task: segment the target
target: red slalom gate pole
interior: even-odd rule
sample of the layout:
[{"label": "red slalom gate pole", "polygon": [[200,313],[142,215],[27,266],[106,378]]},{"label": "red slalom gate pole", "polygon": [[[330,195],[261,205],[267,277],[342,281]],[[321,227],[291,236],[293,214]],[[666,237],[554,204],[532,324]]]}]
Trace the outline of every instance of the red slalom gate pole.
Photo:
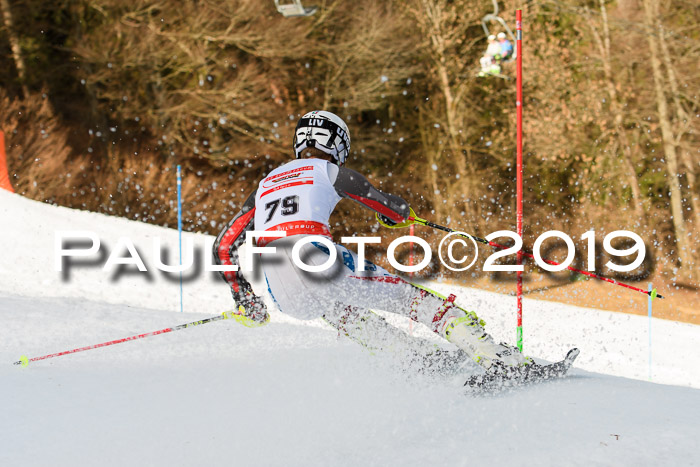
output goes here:
[{"label": "red slalom gate pole", "polygon": [[[412,241],[409,244],[409,266],[413,266],[414,262],[414,245]],[[413,321],[412,318],[409,322],[409,334],[413,336]],[[414,236],[415,229],[413,224],[410,225],[409,234],[410,236]],[[413,277],[413,272],[409,272],[409,277]]]},{"label": "red slalom gate pole", "polygon": [[[413,241],[409,242],[409,266],[413,266],[414,258],[414,246]],[[409,234],[410,236],[414,236],[414,226],[415,225],[411,224],[409,230]],[[408,274],[411,276],[414,274],[412,272]]]},{"label": "red slalom gate pole", "polygon": [[102,343],[74,349],[46,355],[32,358],[31,359],[24,355],[20,357],[20,361],[14,362],[14,365],[21,365],[25,368],[31,362],[52,358],[79,352],[117,344],[129,341],[148,337],[180,330],[210,322],[226,319],[236,316],[234,312],[224,312],[220,315],[205,319],[155,331],[119,339]]},{"label": "red slalom gate pole", "polygon": [[[523,171],[522,148],[523,144],[522,137],[522,10],[518,9],[516,12],[516,56],[517,63],[516,74],[516,108],[517,130],[517,159],[516,163],[517,183],[517,205],[516,209],[517,223],[517,234],[522,240],[523,236]],[[517,271],[517,346],[522,353],[523,345],[522,310],[522,271]],[[522,265],[522,251],[517,252],[517,265]]]}]

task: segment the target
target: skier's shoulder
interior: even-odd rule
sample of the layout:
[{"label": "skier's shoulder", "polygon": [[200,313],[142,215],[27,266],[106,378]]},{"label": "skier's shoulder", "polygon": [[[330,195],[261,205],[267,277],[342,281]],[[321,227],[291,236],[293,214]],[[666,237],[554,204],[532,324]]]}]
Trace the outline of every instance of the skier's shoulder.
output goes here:
[{"label": "skier's shoulder", "polygon": [[306,159],[296,159],[285,163],[272,170],[263,178],[268,178],[292,171],[295,173],[310,171],[314,169],[327,170],[327,166],[335,167],[334,165],[327,161],[319,159],[310,158]]},{"label": "skier's shoulder", "polygon": [[272,182],[279,182],[291,176],[299,177],[300,174],[306,171],[312,170],[314,168],[307,164],[303,164],[304,160],[296,159],[282,164],[266,174],[260,181],[260,186],[265,186]]},{"label": "skier's shoulder", "polygon": [[335,179],[336,186],[345,186],[347,187],[356,186],[354,187],[361,186],[365,187],[370,185],[370,183],[366,177],[359,172],[349,168],[345,167],[339,167],[338,170],[336,180]]},{"label": "skier's shoulder", "polygon": [[260,180],[258,187],[262,189],[261,193],[268,193],[269,189],[285,185],[289,186],[311,184],[321,186],[333,186],[338,175],[338,167],[334,164],[325,160],[319,159],[310,158],[306,159],[296,159],[281,165],[270,172]]}]

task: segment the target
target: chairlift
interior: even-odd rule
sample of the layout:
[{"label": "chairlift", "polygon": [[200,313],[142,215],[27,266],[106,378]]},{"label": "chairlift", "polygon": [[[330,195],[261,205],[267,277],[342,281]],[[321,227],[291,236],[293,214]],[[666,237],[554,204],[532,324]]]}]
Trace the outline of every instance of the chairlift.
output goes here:
[{"label": "chairlift", "polygon": [[285,17],[300,17],[311,16],[319,9],[315,6],[307,7],[302,6],[301,0],[295,0],[291,1],[283,2],[279,0],[274,0],[277,11]]},{"label": "chairlift", "polygon": [[491,33],[488,27],[488,23],[494,21],[499,23],[503,28],[506,32],[513,46],[513,52],[509,58],[505,62],[510,61],[515,59],[517,54],[515,43],[516,45],[516,40],[511,30],[508,25],[498,14],[499,10],[497,0],[492,0],[494,7],[494,12],[486,15],[481,20],[482,27],[487,37],[492,34]]}]

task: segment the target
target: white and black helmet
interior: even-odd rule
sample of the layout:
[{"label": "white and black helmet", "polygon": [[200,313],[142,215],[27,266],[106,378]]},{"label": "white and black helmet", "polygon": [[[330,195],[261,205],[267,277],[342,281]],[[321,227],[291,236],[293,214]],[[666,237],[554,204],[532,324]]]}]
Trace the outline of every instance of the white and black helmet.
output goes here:
[{"label": "white and black helmet", "polygon": [[349,154],[350,148],[350,137],[348,128],[344,121],[336,115],[327,111],[319,110],[307,113],[303,115],[297,124],[295,131],[293,145],[296,158],[299,159],[303,150],[312,147],[316,148],[333,157],[335,165],[342,166],[345,162]]}]

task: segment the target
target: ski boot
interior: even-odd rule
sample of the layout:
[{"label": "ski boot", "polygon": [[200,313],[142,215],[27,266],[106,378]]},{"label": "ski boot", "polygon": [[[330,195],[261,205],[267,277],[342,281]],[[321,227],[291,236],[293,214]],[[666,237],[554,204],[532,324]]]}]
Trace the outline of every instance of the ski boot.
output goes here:
[{"label": "ski boot", "polygon": [[478,318],[475,313],[462,310],[466,315],[448,319],[443,332],[446,339],[468,354],[475,362],[488,371],[501,371],[521,369],[535,363],[532,359],[523,355],[517,348],[503,343],[496,344],[492,337],[484,329],[484,321]]}]

